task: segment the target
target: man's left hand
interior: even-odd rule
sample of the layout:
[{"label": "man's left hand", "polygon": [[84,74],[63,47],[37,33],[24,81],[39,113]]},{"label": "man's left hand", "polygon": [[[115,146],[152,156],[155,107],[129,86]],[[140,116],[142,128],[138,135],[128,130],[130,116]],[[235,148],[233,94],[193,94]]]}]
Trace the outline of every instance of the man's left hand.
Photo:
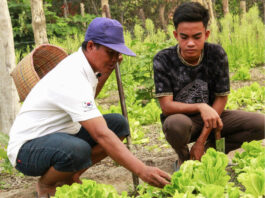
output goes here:
[{"label": "man's left hand", "polygon": [[123,59],[123,58],[122,54],[119,54],[118,61],[119,64],[121,64],[121,63]]},{"label": "man's left hand", "polygon": [[198,160],[200,161],[202,156],[204,153],[204,144],[200,142],[195,142],[191,149],[190,154],[190,159],[193,160]]}]

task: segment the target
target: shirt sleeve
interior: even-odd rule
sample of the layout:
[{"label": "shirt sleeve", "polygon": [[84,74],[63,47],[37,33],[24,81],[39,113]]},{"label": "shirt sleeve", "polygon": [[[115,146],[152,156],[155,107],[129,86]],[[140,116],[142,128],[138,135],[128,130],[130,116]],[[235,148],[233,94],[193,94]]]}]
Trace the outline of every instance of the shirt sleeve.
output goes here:
[{"label": "shirt sleeve", "polygon": [[214,54],[217,56],[215,60],[217,60],[217,65],[216,63],[217,68],[215,70],[215,75],[214,81],[215,83],[214,92],[216,96],[224,96],[229,95],[230,91],[230,87],[229,72],[229,68],[227,55],[223,48],[220,46],[219,45],[217,49],[218,51]]},{"label": "shirt sleeve", "polygon": [[168,67],[168,65],[169,65],[164,57],[160,55],[156,55],[154,58],[153,63],[154,74],[155,92],[155,96],[158,97],[173,95],[173,92],[170,80],[170,74],[169,76],[170,71]]},{"label": "shirt sleeve", "polygon": [[[50,98],[53,104],[59,108],[57,109],[60,109],[64,111],[71,117],[74,122],[77,122],[86,120],[101,116],[102,116],[96,105],[95,101],[94,100],[94,94],[93,89],[89,82],[75,79],[75,82],[62,84],[57,85],[50,90]],[[77,82],[80,81],[79,83]]]}]

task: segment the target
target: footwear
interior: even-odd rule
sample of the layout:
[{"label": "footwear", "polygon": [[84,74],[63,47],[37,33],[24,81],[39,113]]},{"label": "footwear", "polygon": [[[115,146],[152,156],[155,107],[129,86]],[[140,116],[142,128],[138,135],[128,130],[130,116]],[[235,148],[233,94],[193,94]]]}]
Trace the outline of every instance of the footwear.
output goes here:
[{"label": "footwear", "polygon": [[176,160],[173,165],[173,169],[175,173],[176,172],[180,170],[180,165],[178,165],[178,160]]}]

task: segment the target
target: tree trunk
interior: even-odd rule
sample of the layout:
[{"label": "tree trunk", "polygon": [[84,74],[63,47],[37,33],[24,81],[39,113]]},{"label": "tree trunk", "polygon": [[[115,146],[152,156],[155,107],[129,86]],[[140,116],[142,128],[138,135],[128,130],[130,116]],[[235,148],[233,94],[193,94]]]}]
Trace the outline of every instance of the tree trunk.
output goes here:
[{"label": "tree trunk", "polygon": [[142,21],[142,26],[145,27],[145,19],[146,21],[145,14],[143,8],[140,8],[139,13],[140,18]]},{"label": "tree trunk", "polygon": [[41,44],[48,43],[47,35],[46,30],[46,21],[43,8],[43,1],[41,0],[31,0],[31,6],[32,20],[32,24],[34,35],[35,42],[36,46],[37,46]]},{"label": "tree trunk", "polygon": [[[67,18],[69,14],[69,10],[67,0],[64,0],[64,17]],[[41,1],[42,1],[43,0],[41,0]]]},{"label": "tree trunk", "polygon": [[222,0],[223,8],[224,15],[227,15],[225,14],[229,13],[229,0]]},{"label": "tree trunk", "polygon": [[110,10],[108,0],[101,0],[102,15],[102,17],[112,18],[111,17]]},{"label": "tree trunk", "polygon": [[178,4],[175,4],[177,5],[173,7],[169,10],[168,15],[168,20],[172,20],[173,18],[174,13],[176,9],[178,6]]},{"label": "tree trunk", "polygon": [[263,0],[263,10],[264,22],[265,24],[265,0]]},{"label": "tree trunk", "polygon": [[165,11],[165,9],[166,5],[164,4],[162,4],[159,8],[159,14],[161,23],[163,28],[166,33],[167,30],[167,26],[164,15]]},{"label": "tree trunk", "polygon": [[91,3],[93,8],[96,15],[99,15],[96,4],[95,4],[94,0],[90,0]]},{"label": "tree trunk", "polygon": [[240,8],[243,14],[247,13],[246,12],[246,1],[244,0],[240,0]]},{"label": "tree trunk", "polygon": [[192,0],[192,2],[197,2],[203,5],[203,0]]},{"label": "tree trunk", "polygon": [[215,18],[213,9],[212,0],[207,0],[206,3],[209,11],[210,17],[210,21],[211,23],[215,22]]},{"label": "tree trunk", "polygon": [[20,105],[19,104],[19,100],[17,92],[14,83],[10,74],[13,69],[14,69],[15,65],[15,56],[13,36],[11,20],[8,8],[7,1],[5,0],[0,0],[0,5],[1,9],[0,16],[0,22],[1,26],[0,33],[0,94],[0,132],[8,134],[17,113],[18,113]]},{"label": "tree trunk", "polygon": [[[81,16],[84,17],[85,13],[84,3],[80,3],[80,8]],[[84,22],[81,24],[85,27],[86,27],[86,23]]]}]

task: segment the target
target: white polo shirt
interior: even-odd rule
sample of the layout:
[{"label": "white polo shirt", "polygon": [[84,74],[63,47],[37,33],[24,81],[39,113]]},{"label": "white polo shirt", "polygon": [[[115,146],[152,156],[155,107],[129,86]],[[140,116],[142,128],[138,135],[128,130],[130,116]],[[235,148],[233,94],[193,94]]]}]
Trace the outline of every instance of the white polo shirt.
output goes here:
[{"label": "white polo shirt", "polygon": [[22,107],[14,122],[9,135],[10,137],[7,152],[9,159],[14,167],[15,166],[17,155],[21,146],[26,142],[33,139],[56,132],[62,132],[71,134],[75,134],[80,130],[81,126],[78,122],[101,116],[102,116],[96,106],[94,99],[98,80],[86,58],[81,48],[78,51],[67,57],[63,60],[37,83],[31,91],[24,102]]}]

